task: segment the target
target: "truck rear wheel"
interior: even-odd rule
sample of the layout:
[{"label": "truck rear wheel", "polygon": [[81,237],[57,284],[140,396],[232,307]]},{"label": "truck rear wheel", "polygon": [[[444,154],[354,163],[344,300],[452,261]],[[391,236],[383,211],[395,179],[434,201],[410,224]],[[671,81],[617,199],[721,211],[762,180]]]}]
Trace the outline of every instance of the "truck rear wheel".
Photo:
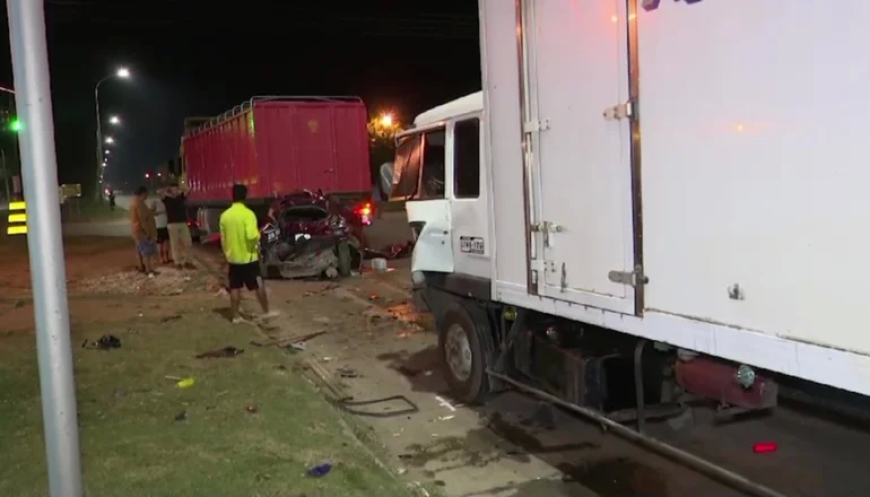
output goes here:
[{"label": "truck rear wheel", "polygon": [[441,356],[443,375],[454,397],[461,402],[472,404],[481,402],[490,389],[486,369],[486,357],[490,351],[486,350],[490,342],[482,338],[487,331],[481,328],[460,304],[454,303],[448,306],[443,315],[439,335],[439,351]]}]

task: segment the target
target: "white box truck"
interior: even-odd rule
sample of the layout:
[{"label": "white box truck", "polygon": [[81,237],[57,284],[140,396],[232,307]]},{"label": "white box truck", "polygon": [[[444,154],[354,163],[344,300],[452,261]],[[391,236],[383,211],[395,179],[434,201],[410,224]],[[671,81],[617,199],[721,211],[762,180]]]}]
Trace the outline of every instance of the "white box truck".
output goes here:
[{"label": "white box truck", "polygon": [[775,407],[779,378],[794,377],[870,396],[870,308],[864,296],[870,277],[870,149],[867,145],[870,77],[870,3],[864,0],[784,2],[769,0],[602,1],[598,0],[480,0],[483,90],[426,112],[398,140],[390,197],[407,200],[407,215],[417,238],[411,266],[416,293],[436,318],[447,379],[457,397],[469,403],[510,382],[619,421],[677,413],[687,398],[713,399],[726,413]]}]

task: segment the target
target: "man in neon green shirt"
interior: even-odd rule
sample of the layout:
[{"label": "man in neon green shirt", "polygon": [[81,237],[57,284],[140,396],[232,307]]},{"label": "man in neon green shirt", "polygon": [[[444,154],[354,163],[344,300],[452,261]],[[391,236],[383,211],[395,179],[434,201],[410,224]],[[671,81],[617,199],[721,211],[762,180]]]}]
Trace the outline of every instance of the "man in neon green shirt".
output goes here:
[{"label": "man in neon green shirt", "polygon": [[222,247],[229,267],[228,276],[232,323],[245,322],[239,312],[241,297],[241,290],[244,286],[251,291],[255,291],[263,312],[262,318],[274,317],[277,313],[269,311],[268,299],[259,268],[259,255],[260,233],[255,213],[243,204],[247,195],[247,187],[238,183],[232,187],[233,205],[222,213],[219,221]]}]

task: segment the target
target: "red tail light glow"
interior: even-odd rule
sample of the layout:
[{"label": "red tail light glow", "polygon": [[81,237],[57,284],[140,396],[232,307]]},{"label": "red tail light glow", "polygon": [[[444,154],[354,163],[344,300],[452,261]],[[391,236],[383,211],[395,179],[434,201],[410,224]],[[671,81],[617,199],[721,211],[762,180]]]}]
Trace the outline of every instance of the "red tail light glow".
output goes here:
[{"label": "red tail light glow", "polygon": [[373,205],[369,202],[365,202],[360,204],[355,208],[355,212],[360,218],[363,225],[368,225],[372,224]]}]

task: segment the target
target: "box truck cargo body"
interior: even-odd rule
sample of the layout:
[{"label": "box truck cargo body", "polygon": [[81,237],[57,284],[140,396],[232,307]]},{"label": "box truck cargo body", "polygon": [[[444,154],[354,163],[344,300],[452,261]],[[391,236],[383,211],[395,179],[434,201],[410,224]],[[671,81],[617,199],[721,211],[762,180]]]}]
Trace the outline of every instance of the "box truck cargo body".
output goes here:
[{"label": "box truck cargo body", "polygon": [[[399,139],[390,195],[408,200],[406,210],[417,239],[411,269],[419,302],[433,312],[438,323],[448,382],[458,397],[474,401],[516,372],[571,403],[613,412],[614,420],[642,412],[643,397],[617,402],[616,371],[631,365],[639,375],[629,382],[651,403],[676,404],[685,393],[715,399],[725,406],[749,410],[775,407],[779,374],[870,396],[870,308],[864,303],[870,248],[870,197],[864,193],[870,180],[870,150],[864,145],[870,102],[861,96],[870,85],[870,65],[863,55],[870,46],[870,3],[848,0],[834,8],[820,2],[788,3],[747,0],[682,2],[563,0],[480,0],[483,91],[424,113]],[[561,374],[553,378],[553,361],[559,361]],[[674,386],[667,395],[659,384]]]},{"label": "box truck cargo body", "polygon": [[231,186],[240,182],[248,187],[250,200],[265,205],[277,196],[299,190],[320,190],[329,194],[356,196],[371,195],[371,180],[366,108],[361,99],[354,97],[256,97],[186,133],[182,141],[182,153],[190,203],[199,207],[199,223],[206,232],[212,231],[220,211],[231,203]]}]

